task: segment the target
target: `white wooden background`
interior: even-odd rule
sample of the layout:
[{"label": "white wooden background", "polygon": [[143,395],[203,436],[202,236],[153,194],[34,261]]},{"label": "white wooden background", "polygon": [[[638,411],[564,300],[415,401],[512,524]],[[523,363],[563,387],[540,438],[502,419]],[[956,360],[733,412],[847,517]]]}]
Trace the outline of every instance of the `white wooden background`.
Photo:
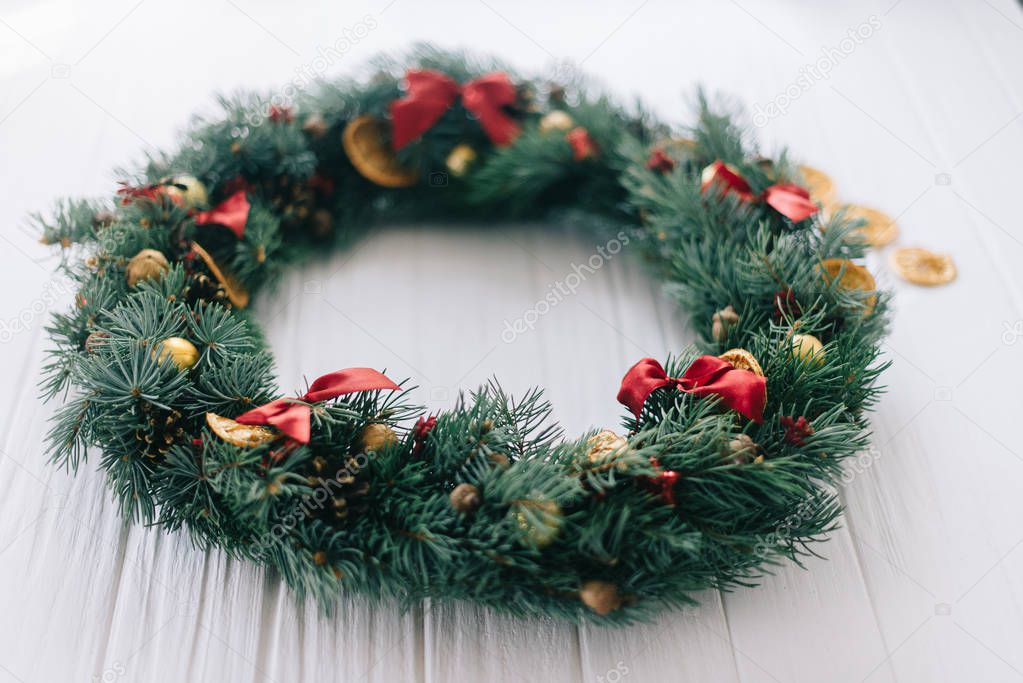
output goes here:
[{"label": "white wooden background", "polygon": [[[885,0],[823,3],[806,0],[540,2],[375,0],[284,4],[267,0],[4,0],[0,5],[0,239],[0,681],[683,681],[1017,681],[1023,677],[1023,447],[1020,436],[1023,305],[1019,198],[1023,152],[1023,12],[1012,0]],[[922,245],[954,254],[961,276],[953,286],[927,291],[899,283],[876,255],[878,277],[897,291],[886,394],[874,419],[874,450],[850,471],[843,528],[821,549],[829,559],[784,569],[755,590],[703,594],[700,606],[639,627],[615,630],[509,620],[472,607],[398,610],[351,599],[329,620],[252,567],[193,550],[181,537],[122,526],[93,466],[74,479],[48,465],[40,444],[52,406],[39,405],[35,385],[45,343],[44,316],[69,298],[46,252],[22,229],[25,215],[64,194],[102,195],[114,187],[113,167],[137,159],[140,149],[169,146],[175,130],[217,90],[280,85],[316,63],[317,49],[347,38],[327,73],[344,73],[375,53],[423,40],[493,52],[522,68],[557,74],[581,66],[621,95],[642,95],[662,116],[683,122],[694,83],[702,82],[752,104],[767,104],[795,83],[802,67],[829,53],[830,75],[794,87],[788,108],[759,131],[768,148],[787,143],[795,155],[832,173],[844,198],[880,207],[899,218],[902,245]],[[636,358],[678,350],[692,338],[689,321],[662,295],[632,254],[622,253],[512,344],[501,341],[503,322],[521,316],[596,246],[584,233],[557,226],[429,226],[381,228],[357,249],[289,276],[277,296],[256,301],[276,353],[283,388],[342,366],[373,365],[418,380],[421,400],[433,407],[449,406],[456,392],[496,375],[513,391],[544,384],[569,432],[617,423],[616,384]],[[872,24],[870,37],[838,54],[850,29]]]}]

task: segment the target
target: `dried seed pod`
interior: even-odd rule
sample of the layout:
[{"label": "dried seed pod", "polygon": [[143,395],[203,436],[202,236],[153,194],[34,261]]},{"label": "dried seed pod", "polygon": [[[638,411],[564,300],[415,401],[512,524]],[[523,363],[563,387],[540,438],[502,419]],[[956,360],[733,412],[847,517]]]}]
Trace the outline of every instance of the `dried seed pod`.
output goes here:
[{"label": "dried seed pod", "polygon": [[601,580],[590,580],[583,583],[580,588],[579,595],[581,601],[598,615],[604,616],[620,608],[622,604],[622,598],[616,585],[610,582]]},{"label": "dried seed pod", "polygon": [[470,514],[476,510],[480,505],[482,501],[479,489],[475,485],[468,483],[461,483],[454,488],[450,494],[449,498],[452,507],[457,511],[464,514]]},{"label": "dried seed pod", "polygon": [[712,317],[712,338],[716,341],[720,343],[727,341],[729,330],[739,322],[739,316],[735,310],[731,305],[727,305],[726,307],[715,312]]}]

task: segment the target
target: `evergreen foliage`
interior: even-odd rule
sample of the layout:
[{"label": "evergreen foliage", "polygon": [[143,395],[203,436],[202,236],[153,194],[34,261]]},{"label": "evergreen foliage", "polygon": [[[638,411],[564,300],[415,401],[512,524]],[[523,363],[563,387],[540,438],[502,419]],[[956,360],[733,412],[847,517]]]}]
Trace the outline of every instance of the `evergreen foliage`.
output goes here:
[{"label": "evergreen foliage", "polygon": [[[162,197],[123,202],[63,202],[52,219],[41,219],[44,241],[69,245],[64,267],[80,288],[74,309],[54,316],[43,392],[64,399],[48,437],[55,461],[74,470],[94,448],[126,519],[186,531],[200,548],[219,547],[274,568],[292,587],[329,605],[344,590],[408,603],[424,598],[470,600],[508,613],[622,624],[691,602],[696,591],[750,584],[775,562],[803,557],[836,523],[840,511],[833,485],[843,459],[867,446],[866,414],[878,396],[878,347],[885,330],[887,298],[841,289],[820,276],[821,259],[862,257],[864,246],[848,240],[851,225],[840,218],[792,223],[763,204],[700,193],[700,169],[716,159],[735,165],[758,193],[775,180],[800,181],[797,168],[781,157],[768,168],[728,112],[718,112],[701,96],[693,129],[675,130],[582,90],[546,98],[547,84],[519,79],[522,134],[512,146],[495,150],[459,104],[399,158],[420,170],[423,182],[409,189],[385,189],[363,178],[344,155],[340,137],[347,122],[364,113],[387,118],[387,103],[400,96],[404,64],[439,69],[461,82],[494,68],[465,56],[421,48],[405,62],[382,61],[371,80],[330,82],[296,102],[294,121],[268,119],[269,98],[251,95],[224,98],[219,118],[194,120],[177,151],[154,157],[128,184],[147,185],[175,173],[192,173],[210,189],[210,205],[225,199],[237,178],[245,179],[253,207],[241,239],[220,228],[196,225],[188,209]],[[219,300],[191,300],[184,245],[196,239],[253,293],[272,283],[282,267],[330,246],[347,246],[372,222],[403,217],[562,216],[564,211],[585,211],[596,225],[625,229],[645,250],[652,269],[694,319],[702,339],[665,364],[669,375],[679,376],[699,353],[745,347],[759,360],[769,381],[764,423],[755,425],[711,400],[663,388],[652,394],[639,418],[624,418],[630,448],[608,462],[587,458],[589,434],[567,439],[549,419],[549,407],[538,389],[517,400],[493,383],[465,394],[422,441],[412,427],[425,414],[401,392],[368,392],[314,405],[311,443],[233,447],[210,432],[203,417],[209,411],[231,417],[280,395],[267,346],[250,315]],[[537,119],[550,109],[564,109],[598,143],[599,156],[577,162],[562,133],[541,133]],[[128,259],[146,247],[164,252],[172,264],[163,277],[130,288],[124,275]],[[293,209],[296,188],[308,194],[313,177],[332,181],[313,201],[333,216],[329,231],[312,229]],[[600,616],[579,601],[580,585],[595,578],[613,583],[625,601],[622,608]],[[673,134],[695,139],[669,174],[646,168],[651,145]],[[157,359],[154,346],[167,337],[186,337],[201,353],[189,371]],[[794,329],[817,336],[826,346],[821,363],[794,358],[789,341]],[[371,422],[389,424],[400,438],[375,452],[361,453],[360,434]],[[459,143],[469,143],[480,156],[463,177],[447,172],[444,159]],[[481,504],[469,514],[453,508],[448,495],[461,482],[478,487]],[[677,503],[669,506],[649,485],[663,469],[678,472]],[[711,337],[710,317],[729,304],[740,316],[723,341]],[[806,416],[814,431],[798,444],[787,438],[782,416]],[[752,437],[762,458],[730,459],[729,444],[741,433]],[[328,127],[320,137],[302,127],[310,114],[321,114]],[[351,508],[343,519],[321,513],[338,496]],[[779,305],[779,292],[789,292],[798,309]],[[338,471],[317,478],[325,463],[339,464]],[[441,173],[445,184],[426,182]]]}]

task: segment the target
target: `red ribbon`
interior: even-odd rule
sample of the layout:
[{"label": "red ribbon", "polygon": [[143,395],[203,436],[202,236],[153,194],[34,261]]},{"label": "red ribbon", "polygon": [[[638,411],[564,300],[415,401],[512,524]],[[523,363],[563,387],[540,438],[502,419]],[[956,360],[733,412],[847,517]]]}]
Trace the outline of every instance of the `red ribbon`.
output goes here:
[{"label": "red ribbon", "polygon": [[718,395],[725,405],[757,423],[763,422],[763,412],[766,399],[766,378],[749,371],[736,368],[729,363],[715,356],[704,355],[697,358],[681,377],[668,377],[662,365],[655,359],[645,358],[636,363],[623,378],[617,400],[629,408],[638,420],[648,396],[656,389],[675,385],[680,391],[698,396]]},{"label": "red ribbon", "polygon": [[247,412],[235,418],[238,423],[250,425],[273,426],[296,442],[306,444],[310,441],[312,408],[309,404],[336,398],[347,394],[365,391],[386,389],[396,390],[401,388],[380,372],[369,368],[349,368],[322,376],[315,380],[304,395],[296,399],[286,398],[277,399]]},{"label": "red ribbon", "polygon": [[395,150],[399,150],[418,138],[435,125],[444,113],[454,105],[460,96],[464,107],[478,118],[484,131],[496,146],[509,146],[520,132],[519,124],[504,112],[503,107],[514,104],[516,97],[516,90],[506,73],[496,72],[482,76],[461,86],[445,74],[431,70],[411,70],[406,73],[407,93],[405,97],[391,102],[390,111],[392,122],[392,145]]},{"label": "red ribbon", "polygon": [[754,195],[750,186],[734,166],[719,160],[714,162],[703,170],[701,180],[701,192],[705,192],[715,185],[720,185],[725,193],[730,192],[734,193],[743,201],[763,201],[780,213],[794,222],[800,222],[817,213],[818,207],[811,201],[809,193],[805,188],[789,183],[774,184],[769,187],[758,197]]},{"label": "red ribbon", "polygon": [[244,190],[238,190],[218,205],[207,211],[199,212],[195,217],[195,225],[203,225],[212,224],[224,226],[233,232],[238,239],[242,238],[251,206]]},{"label": "red ribbon", "polygon": [[567,133],[565,137],[569,144],[573,152],[573,157],[574,161],[578,162],[594,156],[598,153],[598,147],[589,134],[587,129],[581,126],[573,129]]}]

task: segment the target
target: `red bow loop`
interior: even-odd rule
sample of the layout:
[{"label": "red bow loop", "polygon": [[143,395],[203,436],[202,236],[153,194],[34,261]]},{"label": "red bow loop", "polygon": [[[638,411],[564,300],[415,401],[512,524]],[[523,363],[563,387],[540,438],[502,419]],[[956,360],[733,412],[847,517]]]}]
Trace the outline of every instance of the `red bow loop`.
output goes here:
[{"label": "red bow loop", "polygon": [[726,406],[760,424],[763,420],[763,411],[766,400],[766,378],[749,371],[736,368],[729,363],[715,356],[704,355],[697,358],[680,378],[669,377],[659,362],[651,358],[645,358],[636,363],[624,376],[617,399],[639,419],[648,396],[656,389],[673,385],[683,392],[697,396],[718,395]]},{"label": "red bow loop", "polygon": [[199,212],[194,218],[196,225],[204,225],[211,224],[224,226],[233,232],[238,239],[242,238],[247,221],[251,206],[247,198],[245,190],[238,190],[216,206],[207,211]]},{"label": "red bow loop", "polygon": [[763,195],[764,201],[774,209],[794,222],[802,221],[817,213],[818,207],[810,198],[809,192],[804,188],[796,184],[786,183],[772,185],[766,189]]},{"label": "red bow loop", "polygon": [[652,358],[643,358],[630,368],[623,379],[617,397],[618,401],[630,409],[638,419],[642,411],[643,406],[651,393],[657,389],[677,383],[677,379],[668,377],[662,365],[656,360]]},{"label": "red bow loop", "polygon": [[516,90],[506,73],[496,72],[475,79],[464,86],[462,94],[462,102],[466,109],[472,113],[479,119],[481,126],[488,137],[495,145],[501,147],[510,145],[518,135],[520,129],[518,123],[504,112],[504,108],[515,103],[516,97]]},{"label": "red bow loop", "polygon": [[709,189],[716,186],[722,194],[733,193],[743,201],[763,201],[780,213],[794,222],[800,222],[817,213],[818,207],[810,198],[809,192],[801,186],[790,183],[780,183],[769,186],[760,196],[754,195],[749,184],[735,167],[719,160],[706,167],[701,174],[701,192],[705,192]]},{"label": "red bow loop", "polygon": [[312,408],[308,404],[337,398],[343,395],[365,391],[386,389],[391,390],[401,389],[398,385],[378,371],[368,368],[349,368],[324,375],[315,380],[304,395],[297,399],[281,398],[246,412],[235,418],[238,423],[252,425],[273,426],[297,443],[306,444],[310,441]]},{"label": "red bow loop", "polygon": [[504,146],[512,143],[519,133],[519,125],[503,111],[503,107],[514,104],[516,96],[515,87],[504,72],[496,72],[482,76],[461,86],[445,74],[431,70],[411,70],[406,73],[407,92],[405,97],[391,102],[389,109],[392,121],[392,147],[397,151],[414,141],[435,125],[445,112],[452,107],[461,95],[463,106],[478,119],[485,133],[495,145]]},{"label": "red bow loop", "polygon": [[418,138],[431,128],[456,101],[460,93],[459,85],[446,75],[433,70],[409,70],[406,75],[407,93],[405,97],[391,102],[390,111],[392,122],[392,145],[395,150],[399,150]]}]

